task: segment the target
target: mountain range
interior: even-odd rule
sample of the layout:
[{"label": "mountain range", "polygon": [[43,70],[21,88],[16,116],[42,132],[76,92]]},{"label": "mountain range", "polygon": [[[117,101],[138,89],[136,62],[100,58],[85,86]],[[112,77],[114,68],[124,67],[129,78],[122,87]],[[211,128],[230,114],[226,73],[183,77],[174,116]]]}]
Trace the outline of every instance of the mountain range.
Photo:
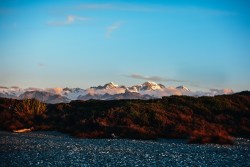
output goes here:
[{"label": "mountain range", "polygon": [[211,89],[207,92],[201,91],[192,91],[186,87],[182,85],[177,87],[167,87],[162,84],[147,81],[146,83],[130,86],[131,87],[121,86],[117,85],[112,82],[106,84],[102,86],[91,87],[87,89],[77,88],[49,88],[45,89],[35,88],[28,88],[24,89],[17,87],[0,87],[0,97],[18,99],[27,99],[34,98],[42,102],[49,103],[66,103],[72,100],[88,100],[93,99],[106,100],[129,99],[145,99],[143,100],[149,99],[160,98],[164,96],[178,95],[197,96],[195,97],[202,96],[211,96],[225,94],[231,94],[234,92],[230,89]]}]

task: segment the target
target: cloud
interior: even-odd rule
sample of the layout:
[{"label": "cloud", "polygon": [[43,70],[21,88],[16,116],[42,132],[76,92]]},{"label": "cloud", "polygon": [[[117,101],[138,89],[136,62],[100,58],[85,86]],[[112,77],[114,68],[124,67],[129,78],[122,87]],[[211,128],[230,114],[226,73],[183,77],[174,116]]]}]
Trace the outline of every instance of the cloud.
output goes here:
[{"label": "cloud", "polygon": [[45,91],[55,94],[57,94],[61,95],[63,91],[63,88],[49,88],[45,89]]},{"label": "cloud", "polygon": [[210,89],[209,91],[213,94],[211,95],[215,95],[226,94],[230,94],[234,93],[232,89]]},{"label": "cloud", "polygon": [[134,79],[148,80],[151,81],[156,81],[171,82],[187,82],[185,81],[173,79],[168,79],[163,77],[155,76],[145,76],[138,74],[133,74],[126,76]]},{"label": "cloud", "polygon": [[141,94],[145,95],[146,94],[150,95],[154,97],[161,98],[163,96],[167,96],[176,95],[180,96],[183,95],[199,97],[202,96],[212,96],[228,94],[232,94],[234,93],[233,90],[229,89],[211,89],[208,91],[188,91],[180,89],[175,88],[170,86],[163,89],[152,91],[147,90],[145,91],[140,91],[140,95]]},{"label": "cloud", "polygon": [[112,35],[113,31],[114,31],[120,28],[121,27],[121,23],[120,22],[116,22],[111,25],[107,27],[105,35],[106,38],[110,38]]},{"label": "cloud", "polygon": [[48,25],[53,26],[61,26],[70,25],[76,22],[77,21],[86,21],[91,19],[87,17],[81,17],[72,15],[68,15],[65,19],[64,21],[52,21],[48,22]]}]

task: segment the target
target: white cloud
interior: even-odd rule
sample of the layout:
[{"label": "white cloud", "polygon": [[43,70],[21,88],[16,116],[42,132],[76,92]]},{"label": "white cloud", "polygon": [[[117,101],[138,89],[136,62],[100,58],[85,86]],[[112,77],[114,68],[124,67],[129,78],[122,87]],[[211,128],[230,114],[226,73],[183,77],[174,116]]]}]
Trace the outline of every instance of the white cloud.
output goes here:
[{"label": "white cloud", "polygon": [[77,21],[86,21],[91,19],[87,17],[81,17],[73,15],[68,15],[64,21],[52,21],[48,22],[48,25],[53,26],[61,26],[70,25],[76,22]]},{"label": "white cloud", "polygon": [[198,91],[192,92],[194,91],[188,91],[177,89],[174,87],[168,87],[166,88],[161,90],[149,91],[142,91],[139,93],[143,94],[147,94],[155,97],[160,98],[163,96],[179,95],[177,96],[183,95],[199,97],[202,96],[213,96],[227,94],[232,94],[234,93],[233,90],[229,89],[220,89],[205,91]]},{"label": "white cloud", "polygon": [[160,98],[164,96],[179,95],[183,95],[184,93],[184,92],[180,90],[175,88],[176,87],[168,87],[166,88],[157,90],[151,91],[153,90],[140,91],[139,93],[144,95],[147,94],[157,98]]},{"label": "white cloud", "polygon": [[55,94],[57,94],[61,95],[63,91],[63,88],[49,88],[45,89],[45,91]]},{"label": "white cloud", "polygon": [[66,19],[65,24],[72,24],[75,20],[75,16],[70,15],[68,16],[67,17],[67,21]]},{"label": "white cloud", "polygon": [[110,38],[112,35],[113,31],[114,31],[121,27],[121,23],[120,22],[116,22],[111,25],[107,27],[105,35],[106,38]]},{"label": "white cloud", "polygon": [[234,93],[232,89],[212,89],[208,90],[210,91],[212,95],[216,95],[225,94],[230,94]]}]

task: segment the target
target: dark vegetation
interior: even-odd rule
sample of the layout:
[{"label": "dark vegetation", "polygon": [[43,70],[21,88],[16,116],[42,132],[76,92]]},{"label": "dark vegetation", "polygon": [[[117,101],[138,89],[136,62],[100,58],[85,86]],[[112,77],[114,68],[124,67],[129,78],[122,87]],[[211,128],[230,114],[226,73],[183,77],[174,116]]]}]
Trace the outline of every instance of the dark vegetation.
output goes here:
[{"label": "dark vegetation", "polygon": [[24,100],[19,100],[0,98],[0,130],[12,131],[17,129],[28,128],[32,127],[36,130],[56,130],[68,133],[75,136],[85,138],[110,138],[115,135],[121,138],[149,139],[164,138],[182,138],[189,139],[189,143],[209,143],[232,144],[232,137],[239,137],[250,138],[250,92],[247,91],[231,95],[224,95],[212,97],[201,97],[177,96],[163,97],[162,99],[142,100],[121,100],[103,101],[99,100],[77,101],[73,101],[69,103],[53,104],[44,104],[34,99]]}]

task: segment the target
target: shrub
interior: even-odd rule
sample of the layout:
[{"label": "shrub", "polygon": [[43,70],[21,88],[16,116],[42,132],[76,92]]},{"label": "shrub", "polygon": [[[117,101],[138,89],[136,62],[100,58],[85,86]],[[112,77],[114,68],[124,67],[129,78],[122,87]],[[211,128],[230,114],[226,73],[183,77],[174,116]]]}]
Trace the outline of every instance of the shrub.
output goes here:
[{"label": "shrub", "polygon": [[210,134],[211,133],[207,133],[204,131],[200,131],[197,130],[193,131],[189,139],[188,143],[193,144],[197,143],[198,144],[205,144],[209,143],[218,144],[233,144],[233,140],[231,136],[225,131],[220,131]]},{"label": "shrub", "polygon": [[47,105],[35,99],[26,99],[21,101],[20,101],[15,104],[14,107],[15,112],[20,116],[37,116],[41,115],[45,112],[47,107],[45,106]]}]

